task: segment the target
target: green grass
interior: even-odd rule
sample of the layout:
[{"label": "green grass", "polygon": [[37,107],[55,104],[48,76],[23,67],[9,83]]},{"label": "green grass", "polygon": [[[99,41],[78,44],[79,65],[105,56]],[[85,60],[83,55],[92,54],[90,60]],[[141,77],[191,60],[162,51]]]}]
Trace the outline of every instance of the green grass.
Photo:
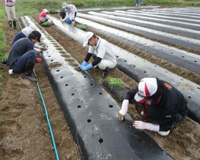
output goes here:
[{"label": "green grass", "polygon": [[3,116],[0,115],[0,123],[5,121],[3,119]]},{"label": "green grass", "polygon": [[[5,29],[4,25],[6,22],[5,10],[4,6],[0,6],[0,18],[1,16],[0,21],[0,62],[1,62],[4,57],[5,57],[6,41],[4,31],[5,33]],[[1,68],[2,68],[2,64],[0,63],[0,78],[0,80],[3,75]],[[0,91],[2,87],[1,79],[0,82]]]},{"label": "green grass", "polygon": [[123,88],[125,83],[120,79],[118,78],[108,77],[106,80],[106,81],[110,88]]},{"label": "green grass", "polygon": [[87,28],[85,25],[81,24],[76,24],[76,27],[83,30],[86,30]]},{"label": "green grass", "polygon": [[[62,1],[63,2],[71,3],[74,4],[77,8],[81,8],[100,7],[105,7],[124,6],[135,6],[136,2],[136,0],[70,0],[66,1],[60,0],[44,0],[46,1],[40,0],[19,0],[21,1],[17,1],[16,9],[17,11],[17,8],[20,13],[20,15],[34,14],[38,14],[37,12],[43,10],[41,9],[46,8],[51,11],[54,11],[61,8]],[[181,0],[183,1],[175,0],[143,0],[143,5],[153,5],[172,6],[200,6],[200,0]]]}]

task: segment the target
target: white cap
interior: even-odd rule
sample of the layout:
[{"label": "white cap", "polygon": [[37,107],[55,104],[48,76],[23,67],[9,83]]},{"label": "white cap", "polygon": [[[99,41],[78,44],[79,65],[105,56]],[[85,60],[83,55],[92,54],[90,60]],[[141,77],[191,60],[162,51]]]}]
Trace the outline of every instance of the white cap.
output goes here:
[{"label": "white cap", "polygon": [[89,39],[93,37],[92,36],[95,34],[91,32],[87,32],[85,35],[83,45],[83,47],[86,47],[88,44]]},{"label": "white cap", "polygon": [[26,27],[24,28],[23,28],[21,32],[22,32],[27,38],[32,31],[33,30],[29,27]]},{"label": "white cap", "polygon": [[43,9],[43,12],[47,13],[49,11],[47,9]]},{"label": "white cap", "polygon": [[64,9],[69,7],[70,6],[66,3],[62,3],[62,8]]},{"label": "white cap", "polygon": [[148,97],[153,96],[156,92],[158,88],[157,82],[156,78],[144,78],[142,79],[141,79],[138,85],[138,92],[136,94],[134,98],[137,102],[142,103],[146,101],[146,99],[144,98]]}]

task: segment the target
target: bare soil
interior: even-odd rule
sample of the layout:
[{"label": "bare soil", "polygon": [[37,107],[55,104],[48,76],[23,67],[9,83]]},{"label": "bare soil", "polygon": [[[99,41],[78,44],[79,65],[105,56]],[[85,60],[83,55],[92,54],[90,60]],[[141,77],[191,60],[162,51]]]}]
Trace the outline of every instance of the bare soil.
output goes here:
[{"label": "bare soil", "polygon": [[[50,135],[46,120],[44,111],[37,89],[36,83],[31,82],[26,79],[24,79],[22,75],[16,75],[8,76],[8,67],[4,65],[1,69],[5,72],[2,80],[3,84],[3,88],[1,92],[0,99],[0,159],[3,160],[37,160],[51,160],[55,159],[54,151],[53,149]],[[50,119],[52,127],[59,156],[61,160],[81,160],[80,152],[79,148],[74,141],[69,128],[64,118],[61,110],[58,104],[47,77],[45,72],[41,64],[36,64],[35,68],[40,85],[46,105]],[[11,45],[12,39],[18,30],[6,30],[7,50],[8,52]]]}]

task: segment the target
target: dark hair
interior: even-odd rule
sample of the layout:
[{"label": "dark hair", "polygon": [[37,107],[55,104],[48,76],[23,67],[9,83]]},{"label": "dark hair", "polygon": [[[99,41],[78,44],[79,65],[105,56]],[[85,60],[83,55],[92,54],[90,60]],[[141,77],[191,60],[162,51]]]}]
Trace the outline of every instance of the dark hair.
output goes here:
[{"label": "dark hair", "polygon": [[66,15],[66,12],[60,12],[60,15],[62,19],[64,19]]},{"label": "dark hair", "polygon": [[94,37],[92,38],[96,38],[98,37],[94,34],[91,38]]},{"label": "dark hair", "polygon": [[37,39],[36,35],[32,33],[30,33],[28,37],[30,40],[35,39],[33,40]]},{"label": "dark hair", "polygon": [[164,93],[165,88],[163,83],[157,78],[156,77],[157,81],[158,88],[156,92],[153,96],[150,97],[153,99],[154,100],[160,96],[162,96]]}]

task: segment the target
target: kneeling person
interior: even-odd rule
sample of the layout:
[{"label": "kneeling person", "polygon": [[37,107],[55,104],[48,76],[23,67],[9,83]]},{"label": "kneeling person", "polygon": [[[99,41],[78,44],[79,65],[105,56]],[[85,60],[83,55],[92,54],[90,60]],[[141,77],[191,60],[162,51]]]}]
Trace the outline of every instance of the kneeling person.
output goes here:
[{"label": "kneeling person", "polygon": [[[108,74],[108,69],[111,69],[115,67],[117,63],[117,62],[116,58],[114,54],[114,50],[111,44],[105,40],[95,35],[91,32],[87,32],[85,35],[83,46],[85,47],[89,47],[88,53],[87,54],[84,60],[80,66],[80,68],[84,71],[86,71],[96,66],[97,66],[102,70],[104,71],[102,77],[106,77]],[[94,60],[92,63],[88,64],[88,62],[93,54]]]},{"label": "kneeling person", "polygon": [[37,79],[31,76],[33,71],[34,65],[36,61],[36,52],[34,49],[34,45],[38,40],[40,43],[40,39],[41,35],[40,32],[36,31],[34,31],[26,38],[22,38],[15,42],[12,46],[9,53],[7,64],[9,66],[10,70],[9,71],[11,75],[11,72],[16,73],[24,73],[24,77],[27,78],[32,81],[36,82],[37,80]]},{"label": "kneeling person", "polygon": [[143,109],[139,111],[140,114],[149,121],[152,123],[149,123],[141,121],[135,121],[133,122],[133,126],[137,129],[145,129],[153,131],[163,136],[167,136],[170,132],[172,128],[173,123],[181,121],[187,114],[188,111],[187,106],[187,102],[182,93],[175,88],[170,84],[157,78],[144,78],[140,80],[140,81],[137,88],[132,89],[128,92],[127,93],[124,100],[123,99],[122,107],[118,114],[120,120],[123,120],[126,113],[127,113],[128,109],[129,102],[130,100],[134,100],[136,107],[136,108],[140,108]]}]

